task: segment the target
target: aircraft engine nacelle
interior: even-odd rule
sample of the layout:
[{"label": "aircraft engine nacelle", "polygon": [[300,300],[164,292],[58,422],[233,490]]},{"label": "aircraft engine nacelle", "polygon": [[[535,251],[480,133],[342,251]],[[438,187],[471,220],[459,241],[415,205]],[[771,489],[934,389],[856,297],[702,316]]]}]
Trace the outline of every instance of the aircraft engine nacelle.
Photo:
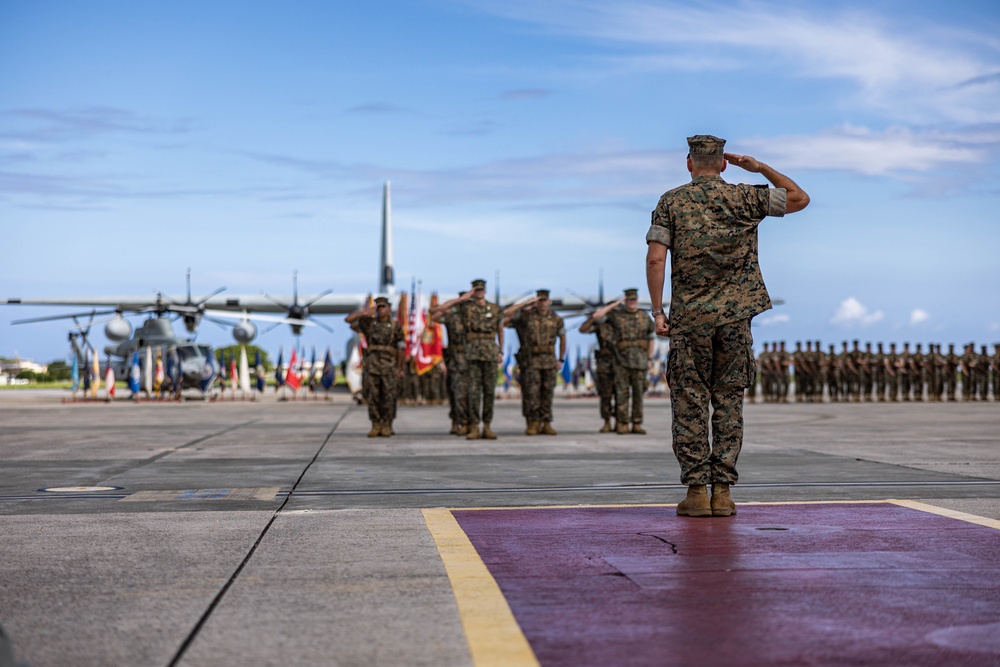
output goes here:
[{"label": "aircraft engine nacelle", "polygon": [[233,327],[233,337],[238,343],[247,344],[254,340],[257,334],[257,328],[251,321],[245,321],[237,324]]},{"label": "aircraft engine nacelle", "polygon": [[117,318],[108,322],[105,327],[105,334],[109,340],[118,343],[129,339],[133,332],[132,326],[130,322],[122,318]]}]

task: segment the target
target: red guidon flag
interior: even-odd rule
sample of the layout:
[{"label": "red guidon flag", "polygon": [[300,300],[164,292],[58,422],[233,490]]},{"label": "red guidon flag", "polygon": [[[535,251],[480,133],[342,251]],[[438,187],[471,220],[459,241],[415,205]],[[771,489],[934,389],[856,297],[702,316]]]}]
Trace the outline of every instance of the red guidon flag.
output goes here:
[{"label": "red guidon flag", "polygon": [[293,347],[290,361],[285,378],[285,384],[290,387],[294,391],[298,391],[301,386],[301,380],[297,373],[296,364],[297,361],[295,348]]},{"label": "red guidon flag", "polygon": [[433,369],[443,358],[443,340],[441,324],[431,321],[426,323],[420,336],[419,346],[416,351],[415,364],[417,374],[421,375]]}]

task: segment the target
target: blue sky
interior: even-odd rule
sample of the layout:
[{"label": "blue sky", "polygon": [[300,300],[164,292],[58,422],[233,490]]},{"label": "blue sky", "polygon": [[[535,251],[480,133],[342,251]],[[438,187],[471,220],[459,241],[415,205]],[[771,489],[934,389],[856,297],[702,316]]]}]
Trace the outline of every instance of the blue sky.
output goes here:
[{"label": "blue sky", "polygon": [[[225,285],[230,293],[289,294],[295,269],[303,296],[320,291],[365,292],[376,288],[382,182],[392,181],[397,281],[452,295],[481,275],[513,295],[537,287],[594,294],[602,268],[607,294],[645,284],[643,259],[650,212],[663,191],[687,181],[685,136],[707,132],[725,138],[728,150],[752,155],[794,178],[813,198],[807,211],[761,224],[761,265],[770,293],[786,303],[755,319],[755,341],[804,339],[989,343],[1000,341],[1000,159],[1000,6],[995,2],[668,2],[409,0],[405,2],[78,2],[6,0],[0,14],[0,298],[183,293],[185,270],[191,266],[196,296]],[[51,360],[67,353],[61,323],[9,326],[10,320],[61,312],[52,308],[0,307],[0,354]],[[309,329],[302,345],[342,350],[347,330],[339,318],[325,318],[338,333]],[[293,342],[284,326],[257,341],[275,353]],[[205,323],[198,338],[217,345],[230,344],[229,332]],[[723,175],[730,181],[763,182],[733,167]]]}]

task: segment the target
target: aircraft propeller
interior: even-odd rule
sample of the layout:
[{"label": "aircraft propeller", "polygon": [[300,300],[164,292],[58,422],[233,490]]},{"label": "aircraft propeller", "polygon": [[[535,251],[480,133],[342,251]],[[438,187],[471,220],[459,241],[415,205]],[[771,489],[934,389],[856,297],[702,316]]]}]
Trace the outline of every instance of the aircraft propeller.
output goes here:
[{"label": "aircraft propeller", "polygon": [[287,304],[262,291],[263,296],[277,305],[287,310],[287,317],[283,318],[261,333],[268,332],[282,323],[286,323],[290,325],[293,335],[300,336],[307,321],[322,327],[333,334],[333,329],[324,323],[310,318],[309,308],[322,297],[333,292],[332,288],[325,290],[304,304],[299,304],[297,281],[297,269],[293,274],[293,304]]},{"label": "aircraft propeller", "polygon": [[[196,333],[200,321],[206,310],[206,302],[211,298],[226,290],[226,286],[218,288],[197,301],[192,301],[191,278],[191,270],[189,266],[186,276],[186,301],[182,303],[166,297],[161,293],[157,291],[157,305],[152,309],[161,317],[167,312],[173,312],[183,319],[186,330],[192,334]],[[168,304],[163,303],[164,298],[170,303]]]}]

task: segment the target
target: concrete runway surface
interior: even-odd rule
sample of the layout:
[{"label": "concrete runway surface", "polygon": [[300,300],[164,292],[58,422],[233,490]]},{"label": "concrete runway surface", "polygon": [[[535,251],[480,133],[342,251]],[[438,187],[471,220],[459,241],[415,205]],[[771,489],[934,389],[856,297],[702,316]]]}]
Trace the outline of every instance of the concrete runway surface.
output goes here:
[{"label": "concrete runway surface", "polygon": [[646,436],[601,434],[595,399],[556,399],[554,424],[560,435],[525,437],[518,402],[497,401],[496,442],[450,437],[446,407],[402,407],[393,438],[367,438],[367,411],[340,394],[331,401],[141,403],[62,403],[68,392],[0,391],[0,628],[0,666],[391,665],[1000,665],[1000,403],[748,405],[735,517],[699,519],[676,517],[673,506],[685,495],[670,447],[670,402],[647,400]]}]

